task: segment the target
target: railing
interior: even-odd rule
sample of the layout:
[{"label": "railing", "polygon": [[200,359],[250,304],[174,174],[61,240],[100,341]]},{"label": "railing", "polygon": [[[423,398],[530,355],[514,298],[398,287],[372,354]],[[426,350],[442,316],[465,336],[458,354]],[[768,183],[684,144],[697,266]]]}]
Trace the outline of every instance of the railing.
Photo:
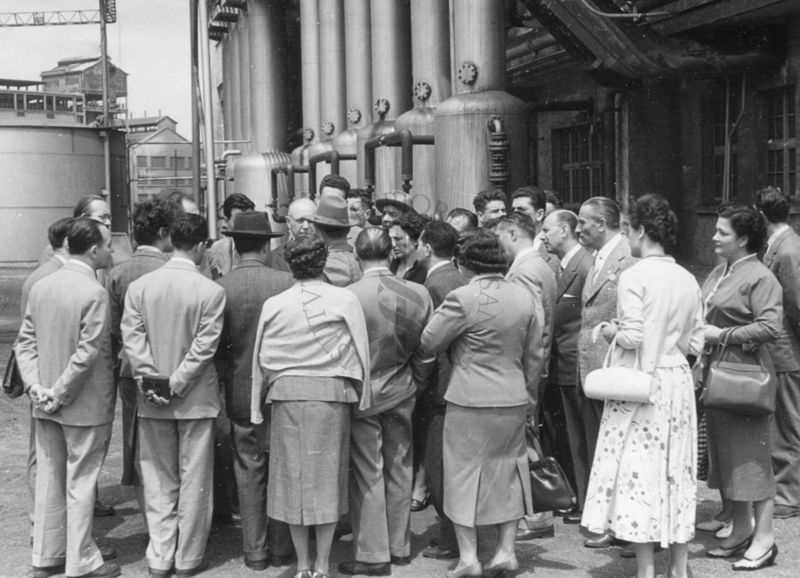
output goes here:
[{"label": "railing", "polygon": [[21,117],[32,115],[54,119],[58,116],[70,116],[76,123],[85,124],[85,116],[86,106],[83,96],[71,94],[59,94],[27,91],[21,90],[0,90],[0,113],[14,111],[16,116]]}]

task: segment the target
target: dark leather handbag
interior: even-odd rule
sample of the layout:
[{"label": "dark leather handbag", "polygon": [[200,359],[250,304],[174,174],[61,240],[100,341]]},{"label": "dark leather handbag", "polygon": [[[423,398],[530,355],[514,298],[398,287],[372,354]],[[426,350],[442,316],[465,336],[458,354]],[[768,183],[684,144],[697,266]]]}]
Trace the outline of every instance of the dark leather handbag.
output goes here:
[{"label": "dark leather handbag", "polygon": [[721,409],[745,415],[762,416],[774,413],[776,400],[776,380],[762,358],[758,351],[745,352],[738,348],[732,348],[725,343],[721,343],[716,359],[710,364],[701,400],[705,409]]},{"label": "dark leather handbag", "polygon": [[[535,513],[559,510],[572,510],[577,507],[577,498],[567,479],[566,475],[557,461],[552,457],[543,457],[537,460],[529,459],[530,478],[533,508]],[[535,448],[539,456],[543,456],[534,426],[528,425],[526,429],[526,436],[529,447]]]},{"label": "dark leather handbag", "polygon": [[24,384],[18,367],[14,350],[12,349],[5,371],[2,386],[3,392],[11,398],[16,398],[21,396],[24,392]]}]

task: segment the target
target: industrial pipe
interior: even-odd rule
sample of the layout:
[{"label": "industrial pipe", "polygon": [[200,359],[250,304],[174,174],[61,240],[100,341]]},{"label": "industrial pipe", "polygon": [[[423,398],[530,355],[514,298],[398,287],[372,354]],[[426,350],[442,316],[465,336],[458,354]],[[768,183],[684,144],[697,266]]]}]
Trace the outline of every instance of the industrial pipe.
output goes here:
[{"label": "industrial pipe", "polygon": [[370,11],[370,0],[344,0],[344,20],[347,33],[345,39],[346,81],[346,101],[348,120],[352,128],[360,128],[372,122],[372,70]]},{"label": "industrial pipe", "polygon": [[345,59],[344,16],[342,0],[318,0],[319,26],[319,46],[320,118],[321,124],[317,127],[321,140],[330,140],[337,133],[346,129]]},{"label": "industrial pipe", "polygon": [[365,142],[365,186],[371,197],[374,192],[376,180],[375,150],[380,147],[401,147],[401,172],[402,188],[404,192],[408,193],[412,190],[413,172],[413,145],[434,145],[434,139],[433,135],[425,135],[415,136],[409,131],[404,129],[387,134],[378,135],[369,139]]},{"label": "industrial pipe", "polygon": [[489,142],[488,147],[491,159],[490,161],[488,179],[490,187],[500,189],[508,195],[509,169],[509,161],[508,156],[509,148],[509,141],[503,120],[499,117],[495,116],[488,121],[487,125],[489,132]]},{"label": "industrial pipe", "polygon": [[312,200],[316,198],[317,194],[316,179],[316,165],[321,162],[326,162],[330,164],[330,174],[336,175],[340,174],[340,160],[351,161],[356,159],[356,154],[340,154],[337,150],[333,149],[315,155],[309,158],[308,170],[309,176],[309,196]]},{"label": "industrial pipe", "polygon": [[272,199],[267,205],[271,210],[273,220],[278,223],[286,223],[286,217],[279,214],[278,186],[277,175],[282,174],[287,176],[287,207],[294,200],[295,194],[294,177],[295,173],[309,173],[309,167],[305,166],[297,166],[290,164],[274,166],[271,170],[271,177]]},{"label": "industrial pipe", "polygon": [[202,95],[204,119],[204,147],[206,167],[206,196],[208,227],[209,238],[217,239],[217,206],[216,183],[214,155],[212,89],[210,58],[210,49],[208,33],[208,24],[207,2],[199,1],[198,20],[195,24],[199,31],[198,39],[203,83],[201,91]]},{"label": "industrial pipe", "polygon": [[320,91],[319,32],[318,27],[319,13],[317,0],[300,0],[301,68],[303,127],[312,129],[315,135],[319,132],[320,118]]},{"label": "industrial pipe", "polygon": [[238,57],[240,62],[239,71],[239,83],[237,99],[239,101],[240,125],[241,133],[237,140],[249,141],[250,145],[244,145],[245,152],[251,152],[255,149],[252,129],[251,102],[250,86],[251,82],[250,53],[249,39],[250,33],[248,19],[245,12],[241,12],[237,23]]}]

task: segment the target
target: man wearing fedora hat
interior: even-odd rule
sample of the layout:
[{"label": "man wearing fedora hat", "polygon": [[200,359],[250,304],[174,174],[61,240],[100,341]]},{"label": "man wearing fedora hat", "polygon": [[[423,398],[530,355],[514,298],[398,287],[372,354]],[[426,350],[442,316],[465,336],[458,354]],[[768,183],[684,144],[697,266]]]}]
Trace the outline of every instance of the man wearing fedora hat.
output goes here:
[{"label": "man wearing fedora hat", "polygon": [[351,226],[349,221],[347,203],[344,198],[337,195],[327,195],[321,197],[317,206],[316,214],[308,217],[307,221],[314,224],[315,228],[325,240],[328,251],[328,256],[323,273],[323,280],[332,285],[340,287],[344,287],[358,281],[361,277],[361,270],[356,260],[353,247],[346,242],[347,234]]},{"label": "man wearing fedora hat", "polygon": [[267,453],[269,445],[267,424],[253,425],[250,420],[250,409],[252,358],[259,316],[264,302],[292,286],[292,275],[265,266],[269,251],[270,239],[282,234],[272,233],[267,213],[250,211],[235,215],[230,229],[222,233],[232,240],[239,261],[229,273],[217,281],[225,290],[226,301],[222,334],[216,358],[217,368],[226,396],[226,410],[230,423],[234,457],[234,473],[237,481],[242,525],[244,560],[245,565],[258,571],[267,568],[271,552],[273,565],[282,565],[288,562],[291,554],[291,542],[286,524],[270,521],[268,542],[268,523],[266,513]]},{"label": "man wearing fedora hat", "polygon": [[416,212],[411,203],[411,195],[405,192],[397,191],[381,194],[375,201],[375,205],[382,214],[381,225],[384,229],[388,229],[404,215],[410,212]]}]

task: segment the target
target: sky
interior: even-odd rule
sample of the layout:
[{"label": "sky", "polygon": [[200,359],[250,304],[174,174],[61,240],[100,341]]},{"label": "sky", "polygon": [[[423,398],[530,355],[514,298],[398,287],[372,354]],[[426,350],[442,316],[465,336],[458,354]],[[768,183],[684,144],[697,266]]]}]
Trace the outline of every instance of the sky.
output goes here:
[{"label": "sky", "polygon": [[[132,116],[153,116],[159,113],[169,115],[178,122],[177,132],[191,139],[190,55],[189,34],[189,0],[117,0],[117,23],[107,25],[108,51],[112,63],[128,73],[128,89],[127,106]],[[55,67],[58,60],[69,57],[100,55],[100,24],[16,28],[0,27],[0,78],[40,80],[40,72]],[[0,13],[42,11],[94,10],[98,8],[100,0],[0,0]]]}]

